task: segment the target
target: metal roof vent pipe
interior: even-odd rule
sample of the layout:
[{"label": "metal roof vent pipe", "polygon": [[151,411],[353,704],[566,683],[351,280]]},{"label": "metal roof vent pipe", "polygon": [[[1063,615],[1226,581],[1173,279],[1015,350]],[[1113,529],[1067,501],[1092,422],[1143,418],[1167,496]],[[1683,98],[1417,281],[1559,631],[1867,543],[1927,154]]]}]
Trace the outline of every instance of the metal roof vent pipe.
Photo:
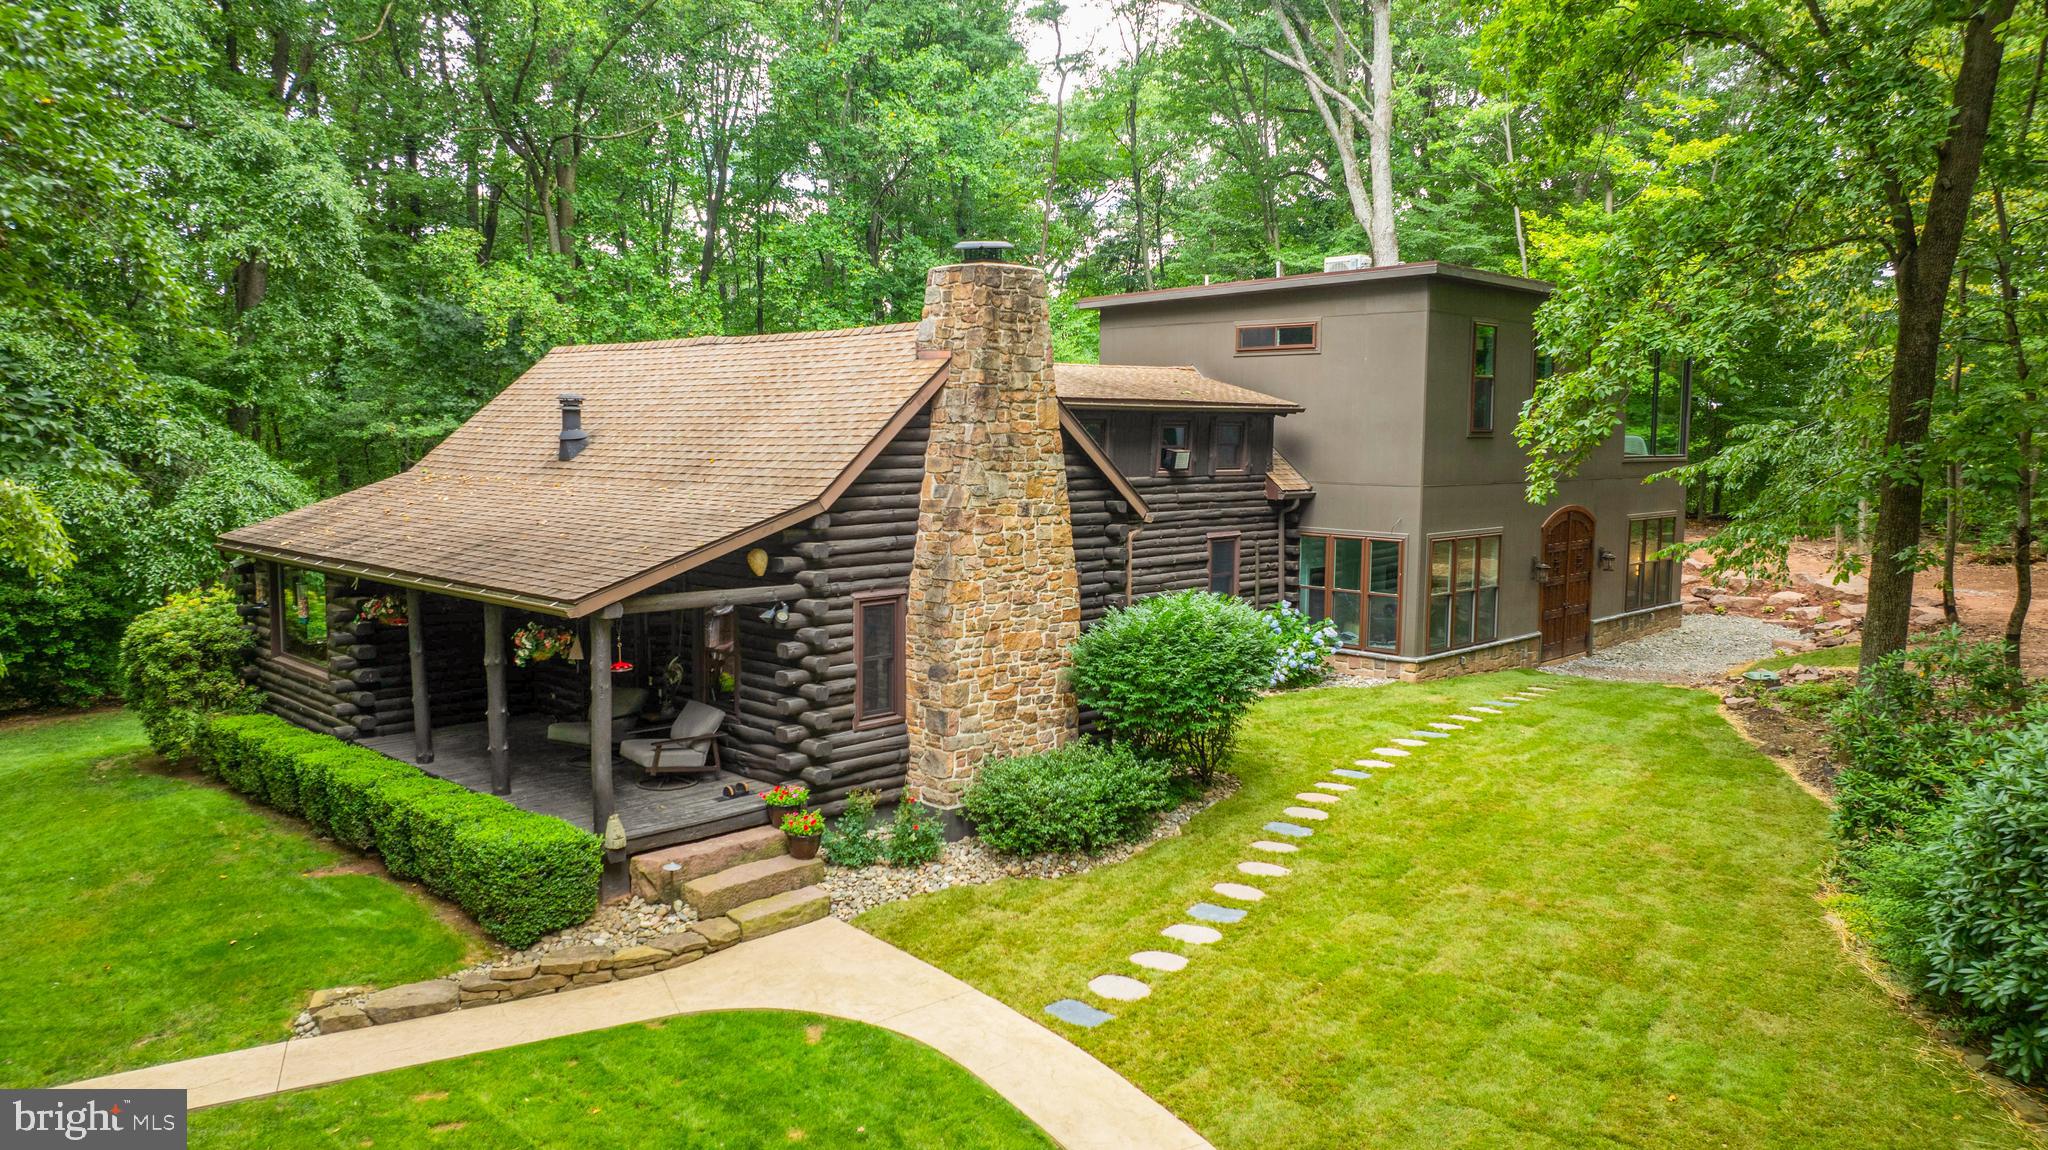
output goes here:
[{"label": "metal roof vent pipe", "polygon": [[589,433],[583,429],[581,418],[583,399],[580,395],[566,393],[559,396],[562,423],[559,439],[558,460],[563,461],[573,460],[585,447],[589,439]]},{"label": "metal roof vent pipe", "polygon": [[965,240],[954,245],[954,250],[959,253],[960,261],[964,263],[1003,263],[1008,262],[1007,254],[1014,246],[1009,242],[997,240]]}]

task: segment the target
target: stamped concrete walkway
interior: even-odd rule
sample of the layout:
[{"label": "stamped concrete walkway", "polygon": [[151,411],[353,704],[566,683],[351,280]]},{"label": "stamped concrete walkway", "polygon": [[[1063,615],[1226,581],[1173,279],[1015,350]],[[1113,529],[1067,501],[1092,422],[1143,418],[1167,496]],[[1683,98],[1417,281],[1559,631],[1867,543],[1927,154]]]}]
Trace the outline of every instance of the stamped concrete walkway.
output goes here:
[{"label": "stamped concrete walkway", "polygon": [[827,918],[646,977],[337,1034],[323,1035],[151,1067],[72,1084],[77,1087],[184,1088],[195,1109],[562,1036],[679,1014],[740,1009],[800,1010],[877,1025],[925,1043],[977,1075],[1068,1150],[1209,1150],[1209,1143],[1147,1095],[1072,1043],[953,977],[836,919]]}]

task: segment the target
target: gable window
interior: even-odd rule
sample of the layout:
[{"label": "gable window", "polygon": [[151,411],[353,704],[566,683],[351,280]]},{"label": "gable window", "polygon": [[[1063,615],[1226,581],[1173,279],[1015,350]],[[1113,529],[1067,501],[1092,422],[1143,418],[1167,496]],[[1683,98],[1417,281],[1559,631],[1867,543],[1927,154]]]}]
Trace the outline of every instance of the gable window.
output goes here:
[{"label": "gable window", "polygon": [[1691,363],[1669,364],[1660,352],[1652,352],[1647,372],[1632,381],[1627,399],[1624,420],[1624,454],[1629,457],[1662,458],[1684,458],[1688,451]]},{"label": "gable window", "polygon": [[1249,466],[1246,421],[1239,419],[1218,419],[1214,425],[1212,456],[1213,467],[1216,472],[1246,472]]},{"label": "gable window", "polygon": [[1299,566],[1299,607],[1313,619],[1329,619],[1336,625],[1342,645],[1348,649],[1395,650],[1399,640],[1401,541],[1317,534],[1305,534],[1301,537]]},{"label": "gable window", "polygon": [[1103,417],[1082,419],[1081,425],[1084,432],[1099,447],[1107,449],[1108,443],[1108,420]]},{"label": "gable window", "polygon": [[1163,420],[1159,424],[1156,460],[1158,473],[1163,474],[1185,473],[1192,468],[1192,423],[1187,420]]},{"label": "gable window", "polygon": [[1627,557],[1625,593],[1625,610],[1634,610],[1667,604],[1676,600],[1676,561],[1668,557],[1658,558],[1658,552],[1677,543],[1677,516],[1664,516],[1631,520]]},{"label": "gable window", "polygon": [[1491,642],[1497,637],[1497,610],[1500,538],[1498,534],[1457,538],[1443,538],[1431,540],[1428,622],[1428,649],[1433,652]]},{"label": "gable window", "polygon": [[1469,423],[1469,432],[1476,435],[1493,433],[1494,428],[1495,381],[1497,357],[1497,326],[1489,323],[1474,323],[1473,328],[1473,341]]},{"label": "gable window", "polygon": [[855,656],[856,671],[854,724],[856,728],[903,720],[905,714],[904,693],[904,631],[905,591],[856,595],[854,604]]},{"label": "gable window", "polygon": [[1237,595],[1239,580],[1239,532],[1220,532],[1207,535],[1208,557],[1208,589],[1215,594]]},{"label": "gable window", "polygon": [[1240,325],[1236,329],[1236,350],[1240,353],[1252,353],[1314,351],[1319,345],[1319,324],[1312,322],[1297,323]]},{"label": "gable window", "polygon": [[326,610],[327,600],[326,576],[320,572],[279,564],[270,568],[270,586],[271,654],[324,665],[328,659]]}]

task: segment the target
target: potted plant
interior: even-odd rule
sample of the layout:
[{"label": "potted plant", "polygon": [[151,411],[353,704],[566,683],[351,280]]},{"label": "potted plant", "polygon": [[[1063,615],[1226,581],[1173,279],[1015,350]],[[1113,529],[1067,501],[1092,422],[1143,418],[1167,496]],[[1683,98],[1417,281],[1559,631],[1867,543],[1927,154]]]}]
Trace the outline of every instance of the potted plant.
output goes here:
[{"label": "potted plant", "polygon": [[824,827],[824,819],[818,811],[793,811],[783,816],[780,825],[785,835],[790,856],[799,859],[810,859],[816,857]]},{"label": "potted plant", "polygon": [[359,608],[356,617],[356,623],[375,623],[390,626],[404,626],[408,622],[405,612],[403,596],[390,595],[374,597],[364,601]]},{"label": "potted plant", "polygon": [[808,800],[809,794],[808,788],[800,784],[785,783],[772,788],[762,793],[761,798],[768,807],[789,810],[801,809]]}]

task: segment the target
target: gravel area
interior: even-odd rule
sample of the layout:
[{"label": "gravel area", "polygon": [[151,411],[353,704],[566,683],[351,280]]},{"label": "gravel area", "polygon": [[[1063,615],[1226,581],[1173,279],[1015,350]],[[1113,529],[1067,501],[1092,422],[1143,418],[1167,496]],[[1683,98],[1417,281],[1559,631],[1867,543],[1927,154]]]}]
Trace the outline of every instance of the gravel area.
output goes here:
[{"label": "gravel area", "polygon": [[1149,837],[1093,855],[1074,853],[1016,859],[996,854],[972,838],[948,844],[937,861],[914,868],[898,868],[881,864],[863,868],[828,867],[823,885],[831,895],[833,916],[848,920],[875,906],[957,886],[978,885],[1013,877],[1056,878],[1127,860],[1153,842],[1177,836],[1195,815],[1234,793],[1240,784],[1234,776],[1219,773],[1209,790],[1166,813]]},{"label": "gravel area", "polygon": [[1559,663],[1547,669],[1557,673],[1598,679],[1695,684],[1719,679],[1733,668],[1773,654],[1774,642],[1799,638],[1799,631],[1770,621],[1733,615],[1695,614],[1684,616],[1681,627],[1601,650],[1592,655]]}]

